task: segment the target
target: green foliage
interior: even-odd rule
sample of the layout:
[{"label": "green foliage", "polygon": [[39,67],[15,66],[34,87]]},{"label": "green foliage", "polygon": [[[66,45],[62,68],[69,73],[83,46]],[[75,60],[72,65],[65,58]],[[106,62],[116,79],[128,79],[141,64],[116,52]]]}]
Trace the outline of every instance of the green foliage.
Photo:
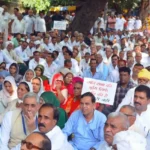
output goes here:
[{"label": "green foliage", "polygon": [[28,7],[36,9],[37,11],[38,12],[42,10],[48,10],[50,8],[50,4],[51,0],[21,0],[24,7]]},{"label": "green foliage", "polygon": [[74,5],[75,1],[76,0],[51,0],[51,4],[52,6],[56,6],[60,5],[63,6]]},{"label": "green foliage", "polygon": [[129,10],[133,9],[137,7],[138,7],[138,6],[140,2],[140,0],[109,0],[109,7],[114,8],[112,7],[116,7],[122,11],[126,9]]}]

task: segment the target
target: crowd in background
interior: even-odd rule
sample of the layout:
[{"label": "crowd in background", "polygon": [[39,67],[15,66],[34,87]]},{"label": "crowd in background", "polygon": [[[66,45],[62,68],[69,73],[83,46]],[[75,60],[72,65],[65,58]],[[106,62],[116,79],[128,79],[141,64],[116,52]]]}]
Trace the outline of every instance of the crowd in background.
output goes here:
[{"label": "crowd in background", "polygon": [[[36,13],[30,8],[22,14],[18,8],[14,8],[14,14],[8,13],[7,7],[3,5],[0,9],[0,150],[24,150],[36,148],[43,150],[109,150],[114,149],[123,150],[127,149],[136,150],[149,150],[150,146],[150,105],[149,107],[150,99],[150,12],[145,20],[146,24],[143,24],[138,16],[133,16],[125,17],[112,13],[105,18],[102,12],[95,22],[90,32],[86,34],[69,31],[59,31],[53,28],[54,21],[63,21],[72,22],[75,16],[74,12],[71,16],[68,12],[61,14],[57,12],[53,14],[49,12],[45,15],[44,11]],[[81,95],[84,82],[84,78],[88,78],[116,83],[117,87],[113,105],[106,105],[97,103],[94,95],[90,92]],[[40,141],[33,140],[37,136],[48,144],[37,143]],[[44,137],[45,133],[48,138]]]}]

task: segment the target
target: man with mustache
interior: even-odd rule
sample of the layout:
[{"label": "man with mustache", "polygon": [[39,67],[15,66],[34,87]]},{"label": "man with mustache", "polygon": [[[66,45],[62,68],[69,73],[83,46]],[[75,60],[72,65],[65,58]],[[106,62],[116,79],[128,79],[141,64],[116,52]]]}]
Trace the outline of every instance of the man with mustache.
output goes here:
[{"label": "man with mustache", "polygon": [[[116,111],[118,112],[122,106],[127,105],[135,106],[134,105],[134,99],[135,89],[137,87],[135,87],[131,89],[130,89],[122,100],[122,101],[119,105]],[[142,69],[138,74],[138,85],[145,85],[149,87],[150,85],[150,72],[146,69]]]},{"label": "man with mustache", "polygon": [[[60,128],[56,125],[59,118],[59,112],[56,107],[55,107],[51,104],[43,104],[40,109],[38,115],[38,128],[34,131],[38,132],[36,131],[43,133],[50,139],[51,143],[52,150],[74,150],[72,146],[71,145],[67,140],[66,136],[65,136]],[[20,150],[21,144],[18,144],[14,149],[10,149],[13,150]]]},{"label": "man with mustache", "polygon": [[47,136],[51,141],[52,146],[52,150],[73,150],[72,146],[69,144],[66,137],[58,126],[56,125],[59,118],[59,111],[51,104],[43,104],[39,111],[38,120],[38,130],[43,133],[47,135]]},{"label": "man with mustache", "polygon": [[134,104],[137,114],[137,116],[136,117],[138,122],[136,123],[140,122],[143,127],[145,134],[145,136],[147,140],[147,150],[149,150],[150,148],[150,104],[149,106],[150,102],[150,88],[144,85],[142,85],[138,86],[135,90],[134,99]]},{"label": "man with mustache", "polygon": [[17,109],[13,111],[7,112],[3,119],[1,127],[0,144],[0,150],[9,150],[13,148],[18,144],[22,142],[20,141],[23,140],[31,133],[37,128],[37,121],[36,114],[38,110],[39,106],[39,99],[35,93],[29,92],[23,98],[23,104],[22,109]]}]

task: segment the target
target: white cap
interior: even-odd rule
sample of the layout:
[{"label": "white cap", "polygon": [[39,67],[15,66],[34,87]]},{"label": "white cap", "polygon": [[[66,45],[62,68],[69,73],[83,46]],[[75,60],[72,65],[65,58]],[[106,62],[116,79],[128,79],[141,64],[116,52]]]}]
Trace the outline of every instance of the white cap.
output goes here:
[{"label": "white cap", "polygon": [[41,43],[41,41],[38,40],[33,43],[36,45],[42,44]]}]

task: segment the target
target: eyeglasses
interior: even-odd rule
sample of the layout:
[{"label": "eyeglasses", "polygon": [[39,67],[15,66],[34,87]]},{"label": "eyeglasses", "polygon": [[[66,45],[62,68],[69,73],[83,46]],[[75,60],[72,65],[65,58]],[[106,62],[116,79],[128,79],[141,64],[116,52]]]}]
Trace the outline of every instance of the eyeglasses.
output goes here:
[{"label": "eyeglasses", "polygon": [[135,115],[123,114],[126,115],[128,117],[134,116]]},{"label": "eyeglasses", "polygon": [[43,150],[43,149],[38,147],[34,145],[30,142],[28,142],[24,140],[21,141],[21,145],[27,144],[26,145],[26,146],[28,149],[32,149],[35,148],[39,150]]},{"label": "eyeglasses", "polygon": [[80,90],[82,88],[74,87],[74,89]]}]

